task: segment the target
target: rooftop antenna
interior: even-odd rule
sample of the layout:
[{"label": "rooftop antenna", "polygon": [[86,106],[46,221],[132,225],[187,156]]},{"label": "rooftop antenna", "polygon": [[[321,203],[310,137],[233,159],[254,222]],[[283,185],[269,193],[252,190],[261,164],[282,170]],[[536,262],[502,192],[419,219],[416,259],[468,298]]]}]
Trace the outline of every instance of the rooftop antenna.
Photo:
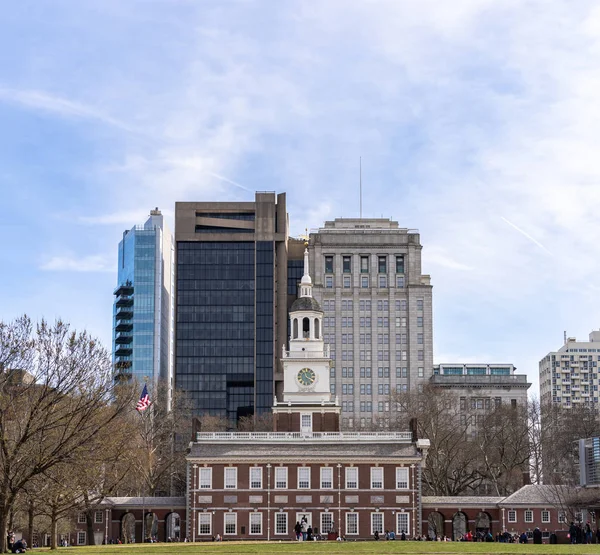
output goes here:
[{"label": "rooftop antenna", "polygon": [[564,334],[564,344],[568,343],[567,342],[567,332],[565,329]]},{"label": "rooftop antenna", "polygon": [[359,182],[360,210],[360,214],[359,216],[361,220],[362,218],[362,157],[359,157]]}]

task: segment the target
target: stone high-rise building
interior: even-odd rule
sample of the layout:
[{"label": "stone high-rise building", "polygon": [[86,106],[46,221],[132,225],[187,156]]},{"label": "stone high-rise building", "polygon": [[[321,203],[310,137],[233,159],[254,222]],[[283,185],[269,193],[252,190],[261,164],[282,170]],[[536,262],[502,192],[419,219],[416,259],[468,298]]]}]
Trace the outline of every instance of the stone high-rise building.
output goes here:
[{"label": "stone high-rise building", "polygon": [[313,280],[313,295],[324,311],[323,326],[324,342],[329,344],[333,361],[331,371],[331,391],[340,398],[342,406],[342,428],[351,429],[386,424],[390,409],[389,399],[392,392],[419,388],[428,382],[433,370],[432,288],[429,276],[421,273],[421,239],[417,231],[399,227],[398,222],[387,219],[335,219],[310,234],[310,251]]},{"label": "stone high-rise building", "polygon": [[577,341],[574,337],[566,338],[565,344],[556,351],[548,353],[539,363],[540,399],[543,404],[557,404],[567,408],[582,406],[598,408],[599,404],[599,393],[598,389],[600,353],[600,331],[592,331],[589,335],[589,341]]}]

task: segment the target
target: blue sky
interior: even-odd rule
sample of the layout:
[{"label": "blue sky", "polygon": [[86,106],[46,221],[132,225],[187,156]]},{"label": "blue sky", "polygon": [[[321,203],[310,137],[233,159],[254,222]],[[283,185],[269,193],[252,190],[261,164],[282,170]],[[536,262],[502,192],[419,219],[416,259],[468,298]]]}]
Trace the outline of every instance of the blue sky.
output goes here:
[{"label": "blue sky", "polygon": [[24,312],[34,317],[62,318],[109,341],[118,242],[124,229],[143,221],[149,209],[158,205],[172,222],[175,200],[252,200],[254,190],[287,191],[292,233],[320,226],[326,218],[358,216],[358,159],[363,159],[363,215],[391,217],[421,232],[424,271],[433,277],[435,362],[512,362],[537,384],[537,361],[561,345],[563,330],[582,339],[600,324],[598,269],[600,141],[600,6],[592,1],[457,0],[287,1],[271,0],[96,0],[22,1],[5,4],[0,25],[0,190],[3,270],[0,274],[0,319],[10,319]]}]

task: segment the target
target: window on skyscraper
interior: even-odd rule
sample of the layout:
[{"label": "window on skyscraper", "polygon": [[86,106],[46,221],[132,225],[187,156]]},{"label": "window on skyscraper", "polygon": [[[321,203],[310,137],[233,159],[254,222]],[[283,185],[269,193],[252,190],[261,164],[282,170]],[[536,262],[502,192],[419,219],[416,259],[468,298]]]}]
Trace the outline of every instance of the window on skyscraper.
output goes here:
[{"label": "window on skyscraper", "polygon": [[330,274],[334,273],[333,256],[325,256],[325,273]]},{"label": "window on skyscraper", "polygon": [[343,273],[350,273],[351,271],[351,256],[343,256]]},{"label": "window on skyscraper", "polygon": [[404,274],[404,256],[402,255],[397,255],[396,258],[396,273],[400,274]]}]

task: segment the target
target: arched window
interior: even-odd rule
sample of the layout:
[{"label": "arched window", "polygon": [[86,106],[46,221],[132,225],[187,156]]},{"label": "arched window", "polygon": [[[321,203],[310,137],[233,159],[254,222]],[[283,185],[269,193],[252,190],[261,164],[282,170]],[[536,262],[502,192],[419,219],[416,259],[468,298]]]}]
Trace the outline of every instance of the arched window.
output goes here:
[{"label": "arched window", "polygon": [[308,317],[304,317],[306,318],[303,318],[303,338],[307,339],[310,338],[310,320]]},{"label": "arched window", "polygon": [[295,318],[293,320],[293,337],[294,339],[298,339],[298,320],[299,319]]},{"label": "arched window", "polygon": [[315,335],[315,339],[319,339],[320,335],[320,322],[318,318],[315,318],[314,323]]}]

